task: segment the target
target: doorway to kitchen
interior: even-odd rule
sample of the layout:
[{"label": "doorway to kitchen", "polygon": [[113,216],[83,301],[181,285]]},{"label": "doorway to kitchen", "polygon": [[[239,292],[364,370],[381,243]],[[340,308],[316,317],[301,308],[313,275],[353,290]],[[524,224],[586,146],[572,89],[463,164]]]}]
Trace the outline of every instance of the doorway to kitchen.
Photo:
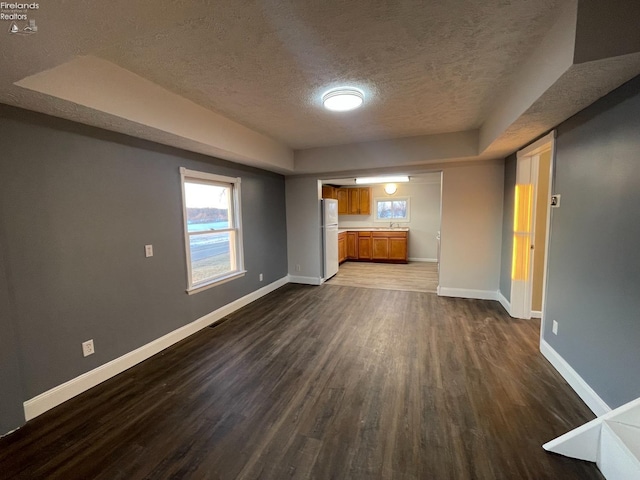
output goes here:
[{"label": "doorway to kitchen", "polygon": [[397,290],[403,290],[436,293],[439,282],[439,239],[441,212],[441,194],[442,172],[429,172],[407,176],[355,178],[351,177],[322,180],[322,194],[324,199],[333,198],[338,201],[339,221],[339,269],[337,274],[328,280],[328,284]]}]

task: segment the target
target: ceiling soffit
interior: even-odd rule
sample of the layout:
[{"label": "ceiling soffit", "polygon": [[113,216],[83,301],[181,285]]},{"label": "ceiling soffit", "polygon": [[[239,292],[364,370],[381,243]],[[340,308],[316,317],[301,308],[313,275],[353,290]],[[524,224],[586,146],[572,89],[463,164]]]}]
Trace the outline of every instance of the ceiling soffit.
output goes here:
[{"label": "ceiling soffit", "polygon": [[[599,14],[594,9],[577,10],[577,2],[513,2],[507,16],[496,1],[455,9],[446,1],[425,9],[422,2],[369,7],[362,16],[361,2],[350,2],[341,10],[304,4],[217,2],[212,16],[209,6],[158,2],[149,16],[150,7],[130,6],[134,15],[123,22],[112,9],[91,29],[102,9],[89,14],[80,0],[73,1],[77,31],[66,36],[52,27],[70,21],[52,13],[46,45],[38,55],[31,44],[25,50],[32,58],[0,73],[0,101],[207,154],[284,173],[302,173],[425,164],[429,162],[495,158],[512,152],[640,72],[640,59],[636,53],[580,63],[578,52],[588,51],[588,36],[576,35],[576,27],[590,24],[586,16]],[[367,108],[339,117],[318,108],[321,91],[337,83],[336,79],[352,81],[368,93]],[[629,43],[617,42],[599,56],[628,53]],[[16,60],[16,51],[6,48],[1,62]],[[361,18],[356,31],[353,27],[354,14]],[[140,25],[134,18],[146,18]]]},{"label": "ceiling soffit", "polygon": [[[293,152],[286,146],[272,139],[200,106],[112,63],[92,56],[80,57],[54,68],[15,82],[18,86],[70,102],[175,136],[196,144],[211,145],[226,159],[259,166],[277,171],[290,172],[293,168]],[[101,85],[98,90],[93,85]]]}]

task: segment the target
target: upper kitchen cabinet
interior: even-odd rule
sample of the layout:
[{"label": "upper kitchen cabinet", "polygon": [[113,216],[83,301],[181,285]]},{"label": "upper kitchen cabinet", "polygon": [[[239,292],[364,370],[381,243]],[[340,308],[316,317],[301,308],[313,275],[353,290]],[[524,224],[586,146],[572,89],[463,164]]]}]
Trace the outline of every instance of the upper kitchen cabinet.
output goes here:
[{"label": "upper kitchen cabinet", "polygon": [[336,193],[338,202],[338,215],[344,215],[349,214],[349,194],[348,189],[344,188],[338,188]]},{"label": "upper kitchen cabinet", "polygon": [[358,202],[359,206],[359,215],[371,215],[371,187],[362,187],[362,188],[358,188],[359,192],[359,198]]},{"label": "upper kitchen cabinet", "polygon": [[338,189],[339,214],[358,215],[371,215],[371,187],[358,187],[356,188],[342,188]]},{"label": "upper kitchen cabinet", "polygon": [[325,199],[338,199],[338,191],[339,189],[330,185],[322,185],[322,198]]}]

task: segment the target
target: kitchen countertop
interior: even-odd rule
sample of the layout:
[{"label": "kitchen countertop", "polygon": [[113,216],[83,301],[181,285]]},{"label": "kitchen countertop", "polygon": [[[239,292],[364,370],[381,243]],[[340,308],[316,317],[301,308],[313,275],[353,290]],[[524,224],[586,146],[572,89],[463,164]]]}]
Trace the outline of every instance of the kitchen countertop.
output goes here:
[{"label": "kitchen countertop", "polygon": [[403,231],[408,232],[410,227],[391,227],[393,228],[387,227],[348,227],[344,228],[340,227],[339,226],[338,233],[341,233],[351,231]]}]

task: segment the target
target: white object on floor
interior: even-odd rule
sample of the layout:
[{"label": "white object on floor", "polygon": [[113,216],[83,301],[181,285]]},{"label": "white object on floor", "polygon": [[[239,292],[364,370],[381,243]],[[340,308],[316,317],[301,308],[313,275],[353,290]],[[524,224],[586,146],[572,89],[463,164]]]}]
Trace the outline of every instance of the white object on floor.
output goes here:
[{"label": "white object on floor", "polygon": [[571,431],[543,445],[544,450],[574,458],[595,462],[600,470],[607,480],[640,480],[640,397]]}]

